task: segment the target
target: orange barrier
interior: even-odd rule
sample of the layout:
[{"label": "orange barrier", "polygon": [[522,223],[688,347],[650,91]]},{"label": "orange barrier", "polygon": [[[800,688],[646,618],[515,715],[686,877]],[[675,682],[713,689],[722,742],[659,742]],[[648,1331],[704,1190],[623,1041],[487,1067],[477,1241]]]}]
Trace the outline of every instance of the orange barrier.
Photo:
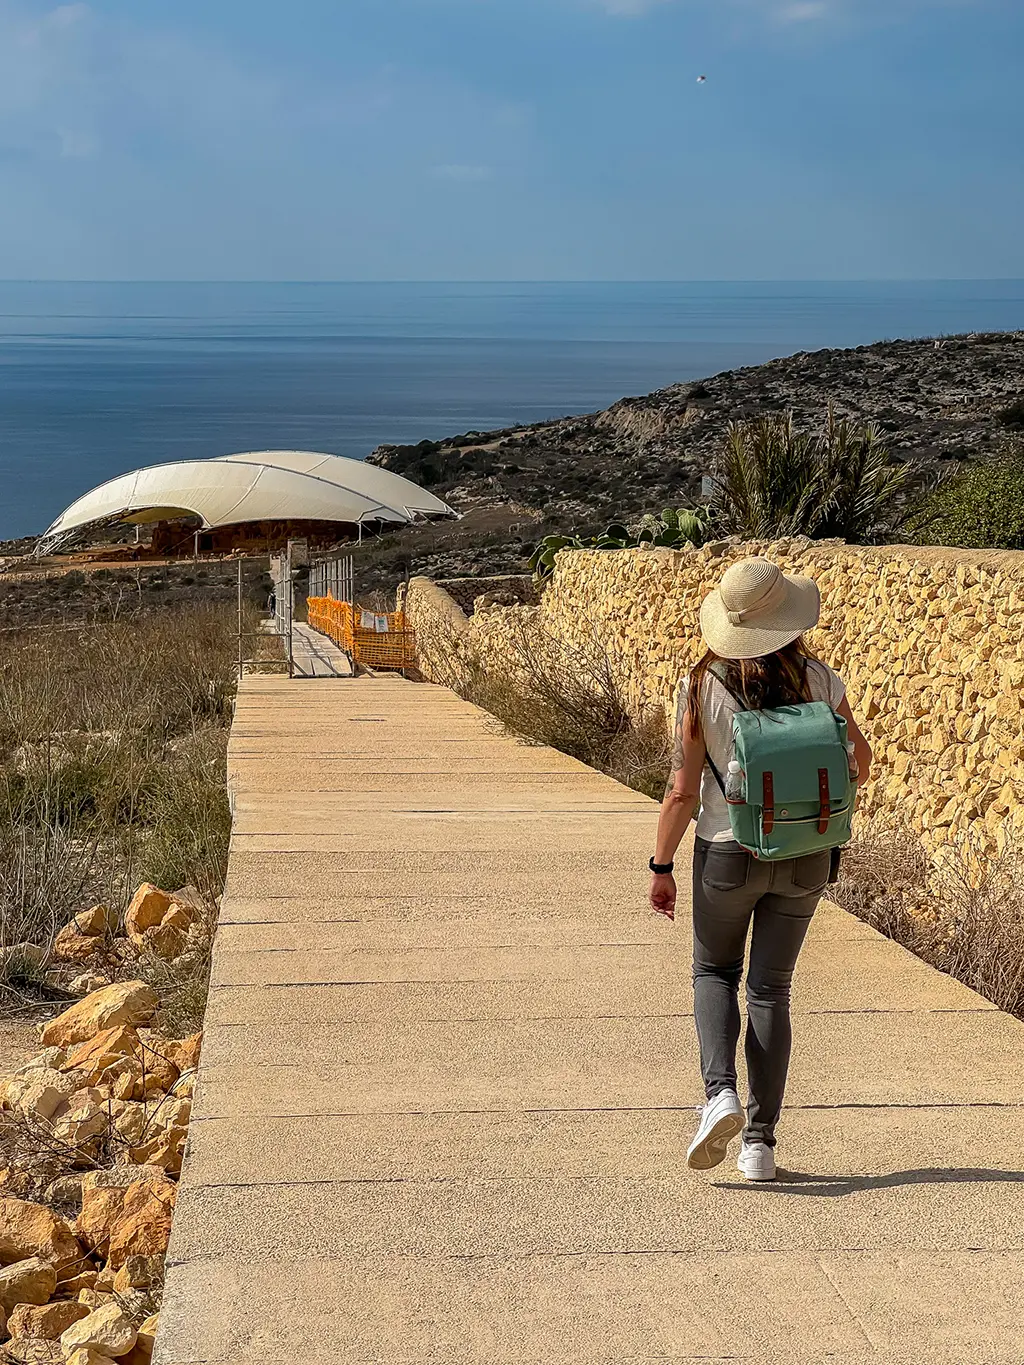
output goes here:
[{"label": "orange barrier", "polygon": [[[415,666],[415,633],[406,624],[404,612],[376,613],[365,611],[347,602],[341,602],[329,596],[308,598],[307,603],[307,620],[311,628],[327,636],[352,657],[353,662],[375,667],[400,670]],[[378,624],[386,621],[386,629],[378,630],[363,624],[364,618],[371,618]]]}]

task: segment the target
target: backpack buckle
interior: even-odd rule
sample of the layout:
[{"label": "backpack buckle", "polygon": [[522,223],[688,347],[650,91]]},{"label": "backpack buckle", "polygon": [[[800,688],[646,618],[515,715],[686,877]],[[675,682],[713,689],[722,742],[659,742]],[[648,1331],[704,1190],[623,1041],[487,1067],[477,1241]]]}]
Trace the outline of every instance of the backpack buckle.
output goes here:
[{"label": "backpack buckle", "polygon": [[762,830],[765,835],[769,835],[773,829],[775,817],[773,776],[772,772],[766,770],[763,774]]}]

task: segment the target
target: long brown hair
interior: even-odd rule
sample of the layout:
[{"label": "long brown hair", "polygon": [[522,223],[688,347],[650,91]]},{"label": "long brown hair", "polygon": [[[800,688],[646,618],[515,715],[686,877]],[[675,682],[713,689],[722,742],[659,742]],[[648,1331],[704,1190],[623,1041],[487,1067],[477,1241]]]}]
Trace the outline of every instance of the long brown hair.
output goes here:
[{"label": "long brown hair", "polygon": [[695,736],[701,733],[701,699],[703,688],[709,674],[718,677],[730,693],[751,710],[762,710],[783,705],[812,700],[809,689],[808,664],[816,660],[801,636],[781,649],[765,656],[742,660],[724,658],[709,649],[693,668],[689,679],[687,721],[690,733]]}]

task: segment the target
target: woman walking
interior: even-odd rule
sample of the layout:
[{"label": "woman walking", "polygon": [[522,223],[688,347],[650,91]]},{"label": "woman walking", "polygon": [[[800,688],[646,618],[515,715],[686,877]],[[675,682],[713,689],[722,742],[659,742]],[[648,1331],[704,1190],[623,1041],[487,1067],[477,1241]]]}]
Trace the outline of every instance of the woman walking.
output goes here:
[{"label": "woman walking", "polygon": [[[690,1167],[707,1170],[724,1160],[730,1140],[743,1130],[738,1169],[751,1181],[775,1179],[775,1129],[780,1116],[791,1050],[790,989],[795,965],[811,919],[831,874],[834,844],[848,836],[853,784],[844,807],[830,797],[838,788],[834,758],[818,743],[810,777],[820,790],[811,815],[798,820],[782,804],[800,783],[786,768],[787,757],[801,758],[800,721],[814,717],[819,736],[832,726],[836,748],[854,780],[866,779],[872,753],[850,710],[841,678],[806,649],[802,634],[818,623],[821,597],[810,578],[786,575],[768,559],[748,559],[733,565],[703,603],[700,620],[706,652],[679,689],[673,779],[661,809],[650,896],[653,910],[673,920],[676,900],[672,860],[699,803],[693,866],[693,973],[696,1024],[707,1103],[687,1155]],[[747,1021],[745,1043],[749,1098],[745,1112],[737,1093],[736,1054],[741,1026],[738,995],[750,922],[752,927],[746,983]],[[760,779],[756,791],[743,791],[737,743],[749,734],[774,745],[771,769],[746,750],[748,777]],[[780,856],[788,848],[815,845],[821,846],[795,857]]]}]

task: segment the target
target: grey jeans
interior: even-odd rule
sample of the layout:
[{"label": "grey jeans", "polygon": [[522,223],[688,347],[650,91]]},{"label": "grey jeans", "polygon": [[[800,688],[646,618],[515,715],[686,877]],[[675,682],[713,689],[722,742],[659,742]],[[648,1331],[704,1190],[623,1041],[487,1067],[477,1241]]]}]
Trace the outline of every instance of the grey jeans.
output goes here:
[{"label": "grey jeans", "polygon": [[695,1014],[703,1077],[708,1098],[737,1085],[736,1054],[741,1027],[738,994],[748,930],[753,920],[746,984],[747,1018],[745,1049],[749,1090],[745,1139],[775,1145],[775,1127],[780,1117],[791,1051],[790,990],[795,967],[807,930],[830,874],[829,851],[778,862],[757,861],[736,842],[713,842],[697,839],[693,867],[693,921]]}]

